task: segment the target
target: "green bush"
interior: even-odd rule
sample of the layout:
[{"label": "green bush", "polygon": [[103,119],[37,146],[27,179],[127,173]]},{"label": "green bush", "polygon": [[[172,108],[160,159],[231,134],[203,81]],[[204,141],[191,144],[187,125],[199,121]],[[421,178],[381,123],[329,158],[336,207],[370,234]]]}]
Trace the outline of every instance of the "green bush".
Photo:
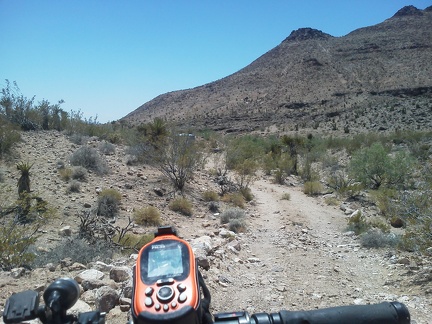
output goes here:
[{"label": "green bush", "polygon": [[406,151],[398,152],[392,156],[388,154],[388,153],[384,146],[380,143],[375,143],[367,148],[362,149],[354,153],[349,165],[349,171],[351,176],[365,186],[373,189],[377,189],[384,184],[390,187],[398,188],[405,185],[407,181],[411,176],[414,164],[414,160]]},{"label": "green bush", "polygon": [[193,212],[192,205],[186,198],[180,197],[182,198],[177,198],[172,201],[169,205],[169,208],[173,211],[180,213],[186,216],[192,216]]},{"label": "green bush", "polygon": [[81,166],[93,171],[100,175],[108,173],[109,169],[107,164],[105,160],[101,157],[95,149],[88,146],[83,146],[77,150],[73,153],[70,159],[70,163],[75,166]]},{"label": "green bush", "polygon": [[8,222],[3,222],[2,226],[0,226],[0,269],[5,270],[9,270],[15,267],[30,264],[36,256],[28,250],[36,241],[37,237],[30,227],[20,225],[13,221]]},{"label": "green bush", "polygon": [[323,187],[321,183],[317,181],[308,181],[304,183],[304,185],[303,192],[308,195],[310,195],[312,196],[321,194],[323,190]]},{"label": "green bush", "polygon": [[97,206],[97,215],[101,216],[110,217],[114,217],[118,214],[119,206],[121,199],[121,194],[117,190],[113,189],[105,189],[98,195]]},{"label": "green bush", "polygon": [[11,154],[11,152],[15,144],[17,143],[21,140],[21,136],[17,130],[11,125],[2,121],[1,116],[0,117],[0,158],[3,158]]},{"label": "green bush", "polygon": [[133,216],[133,220],[134,220],[136,224],[140,225],[149,226],[159,226],[161,223],[161,219],[159,210],[156,207],[152,206],[147,206],[149,207],[142,208],[134,211]]}]

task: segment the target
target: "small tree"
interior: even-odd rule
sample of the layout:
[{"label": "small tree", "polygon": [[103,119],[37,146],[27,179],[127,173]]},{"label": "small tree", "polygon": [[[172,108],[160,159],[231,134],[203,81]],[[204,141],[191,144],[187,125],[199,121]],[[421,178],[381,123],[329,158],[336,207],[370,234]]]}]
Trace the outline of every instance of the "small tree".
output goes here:
[{"label": "small tree", "polygon": [[415,161],[411,156],[404,152],[398,152],[393,156],[389,155],[381,143],[373,143],[370,147],[359,150],[353,156],[349,165],[349,174],[364,185],[373,189],[378,189],[383,184],[384,184],[390,187],[398,187],[403,186],[410,177]]},{"label": "small tree", "polygon": [[386,177],[386,170],[390,164],[390,159],[385,149],[381,143],[375,143],[371,146],[357,151],[352,157],[349,167],[349,171],[351,176],[359,181],[366,186],[374,189],[378,189],[384,181]]},{"label": "small tree", "polygon": [[172,134],[171,136],[166,138],[165,142],[159,144],[158,148],[153,148],[150,154],[151,156],[151,162],[157,168],[170,180],[173,185],[174,189],[183,191],[185,184],[192,179],[194,173],[202,160],[202,154],[198,147],[191,136],[181,134]]}]

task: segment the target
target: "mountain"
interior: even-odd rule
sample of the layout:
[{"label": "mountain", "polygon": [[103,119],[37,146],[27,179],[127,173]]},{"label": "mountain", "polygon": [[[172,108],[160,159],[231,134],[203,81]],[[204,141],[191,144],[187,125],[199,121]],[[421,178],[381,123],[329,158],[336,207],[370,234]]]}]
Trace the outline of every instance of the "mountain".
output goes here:
[{"label": "mountain", "polygon": [[406,129],[432,129],[432,93],[432,6],[422,10],[408,6],[401,9],[392,17],[379,24],[358,29],[342,37],[335,37],[313,28],[302,28],[294,31],[280,44],[237,72],[222,79],[191,89],[163,94],[144,104],[122,119],[133,124],[151,121],[157,116],[186,127],[191,126],[229,132],[247,132],[264,129],[281,132],[298,131],[326,133],[342,132],[347,133],[367,131]]}]

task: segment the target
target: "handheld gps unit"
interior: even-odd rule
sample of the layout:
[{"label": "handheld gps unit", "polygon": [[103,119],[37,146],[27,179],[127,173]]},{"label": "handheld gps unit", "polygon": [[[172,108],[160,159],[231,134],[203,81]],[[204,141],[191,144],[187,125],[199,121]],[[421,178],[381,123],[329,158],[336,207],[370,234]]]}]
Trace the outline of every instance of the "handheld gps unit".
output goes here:
[{"label": "handheld gps unit", "polygon": [[159,227],[154,239],[140,250],[134,270],[134,287],[132,303],[132,315],[134,323],[145,324],[159,324],[163,323],[184,324],[201,324],[200,290],[197,264],[192,250],[189,244],[178,237],[172,227]]}]

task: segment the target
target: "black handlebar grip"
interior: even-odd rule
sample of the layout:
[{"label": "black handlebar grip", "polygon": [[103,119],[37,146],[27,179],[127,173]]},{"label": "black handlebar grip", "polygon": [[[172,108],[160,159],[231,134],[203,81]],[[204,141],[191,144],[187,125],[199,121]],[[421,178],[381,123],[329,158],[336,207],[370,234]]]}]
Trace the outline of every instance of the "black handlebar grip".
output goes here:
[{"label": "black handlebar grip", "polygon": [[397,302],[382,302],[384,303],[369,305],[361,305],[343,306],[321,309],[305,311],[279,311],[281,323],[286,324],[320,324],[339,323],[362,324],[410,324],[410,315],[408,309],[404,304]]}]

